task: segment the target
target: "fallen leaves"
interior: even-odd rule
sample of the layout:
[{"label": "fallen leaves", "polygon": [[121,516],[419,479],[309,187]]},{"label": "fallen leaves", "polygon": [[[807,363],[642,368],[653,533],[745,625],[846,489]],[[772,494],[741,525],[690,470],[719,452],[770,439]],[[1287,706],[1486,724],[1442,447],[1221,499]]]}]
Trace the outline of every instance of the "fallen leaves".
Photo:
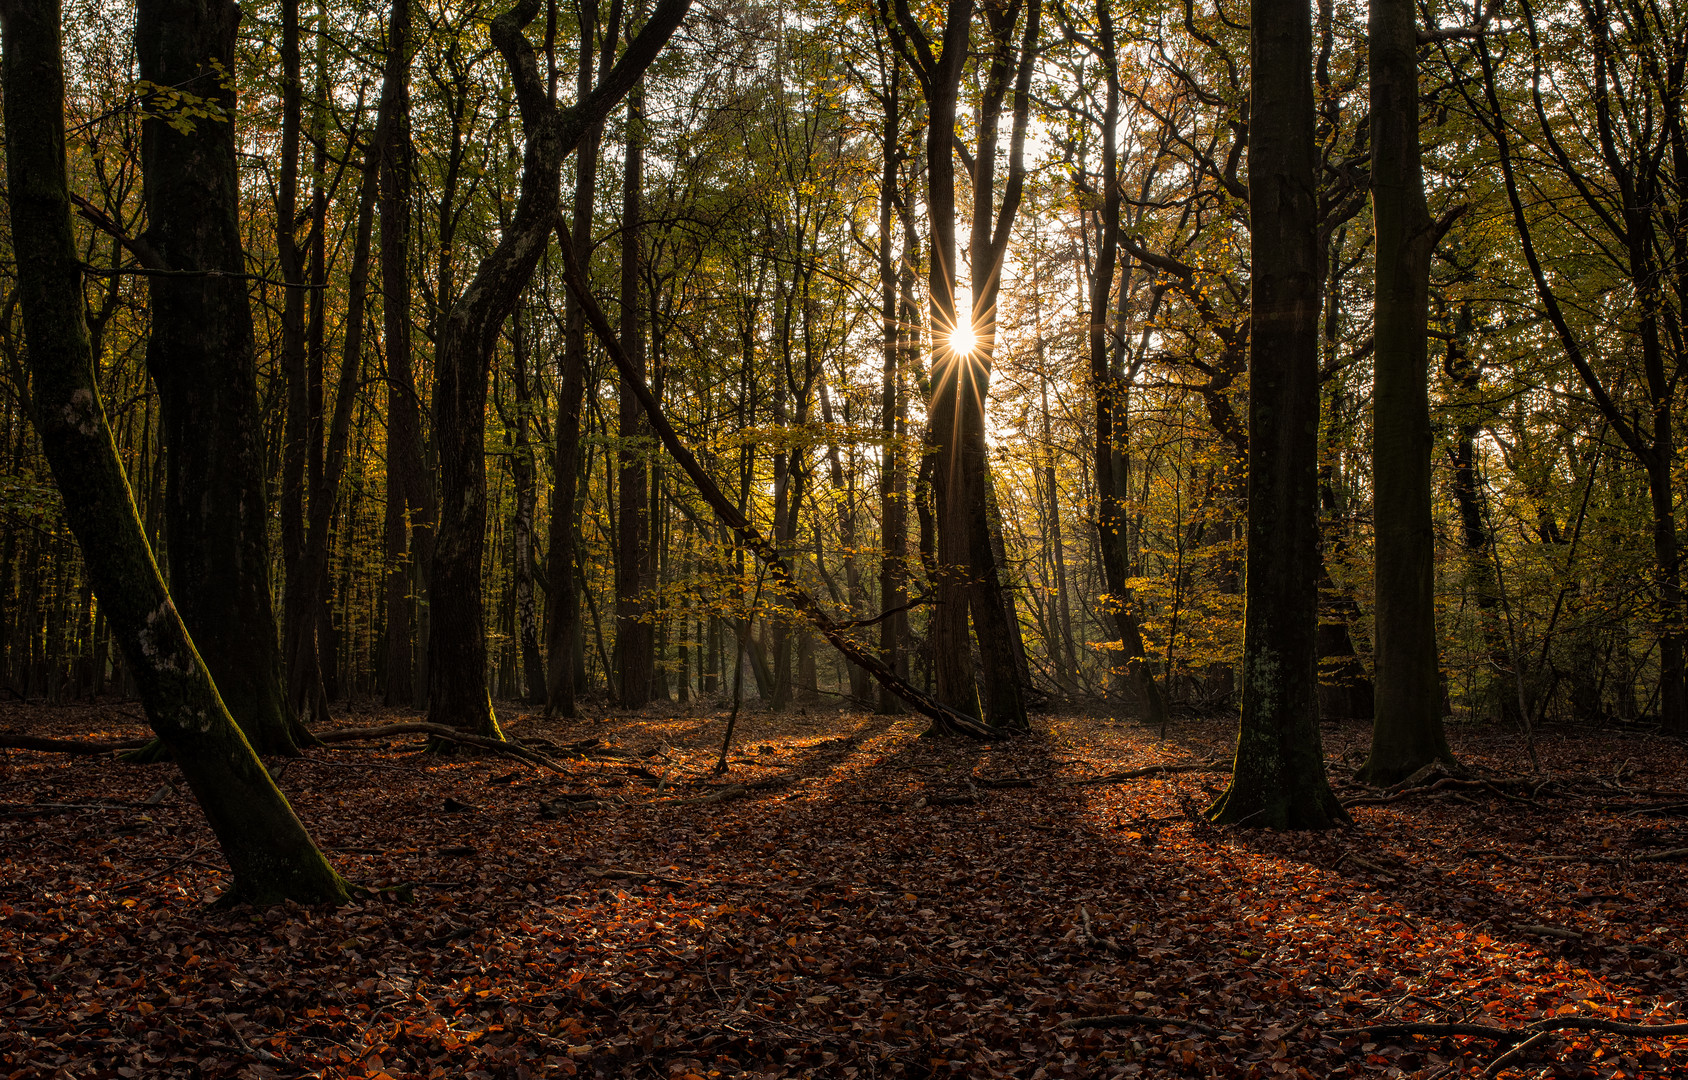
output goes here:
[{"label": "fallen leaves", "polygon": [[[981,747],[923,740],[909,723],[857,715],[740,716],[747,743],[725,786],[711,776],[720,718],[704,714],[511,726],[561,770],[510,772],[511,758],[418,757],[414,745],[349,745],[277,765],[282,787],[347,876],[369,891],[341,910],[206,908],[222,880],[215,846],[188,798],[161,789],[175,767],[11,751],[0,777],[0,1076],[278,1077],[785,1076],[1525,1076],[1678,1076],[1688,1069],[1688,1038],[1638,1028],[1683,1023],[1684,871],[1666,856],[1688,843],[1679,815],[1637,792],[1680,787],[1684,754],[1676,743],[1542,739],[1558,783],[1523,793],[1454,786],[1358,811],[1358,828],[1324,836],[1212,828],[1198,817],[1230,725],[1190,724],[1165,743],[1132,726],[1062,717],[1040,736]],[[1500,738],[1464,730],[1463,757],[1498,774],[1510,748]],[[6,709],[0,727],[69,734],[63,715]],[[74,734],[90,743],[124,736],[86,720]],[[1331,746],[1365,737],[1358,727],[1327,736]]]}]

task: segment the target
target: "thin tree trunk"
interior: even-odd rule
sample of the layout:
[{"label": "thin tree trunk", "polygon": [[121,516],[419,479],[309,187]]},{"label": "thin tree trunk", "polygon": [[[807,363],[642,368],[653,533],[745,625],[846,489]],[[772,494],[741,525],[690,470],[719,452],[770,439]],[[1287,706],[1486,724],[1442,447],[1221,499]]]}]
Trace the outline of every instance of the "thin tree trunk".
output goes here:
[{"label": "thin tree trunk", "polygon": [[[905,243],[901,269],[893,258],[893,213],[898,191],[900,78],[901,65],[892,60],[890,83],[883,98],[884,114],[881,136],[882,173],[880,181],[878,263],[881,290],[882,366],[880,428],[883,445],[880,470],[881,552],[879,583],[881,614],[899,609],[907,603],[906,576],[907,521],[906,494],[906,467],[898,440],[903,401],[900,362],[904,331],[899,318],[899,285],[902,274],[911,272],[915,251]],[[881,618],[879,652],[881,660],[894,670],[906,670],[903,659],[906,620],[899,614]],[[876,710],[885,715],[901,711],[896,696],[882,688]]]},{"label": "thin tree trunk", "polygon": [[[620,705],[637,709],[650,701],[654,671],[654,628],[646,583],[646,550],[650,542],[647,455],[648,426],[627,380],[622,379],[618,393],[617,489],[620,497],[616,563],[616,649]],[[643,177],[643,91],[637,85],[628,96],[621,233],[621,346],[644,377],[646,358],[640,274],[641,236],[640,220]]]},{"label": "thin tree trunk", "polygon": [[380,223],[383,334],[387,372],[386,502],[384,524],[386,552],[384,682],[387,705],[416,704],[419,687],[413,678],[417,662],[411,617],[415,597],[421,596],[416,570],[425,562],[421,539],[432,527],[432,484],[424,472],[420,412],[411,349],[410,221],[411,167],[409,68],[410,46],[410,0],[392,0],[387,35],[387,56],[383,79],[381,110],[390,128],[381,136]]},{"label": "thin tree trunk", "polygon": [[532,404],[529,383],[529,358],[524,324],[519,306],[512,319],[513,369],[516,411],[512,466],[515,501],[515,511],[512,527],[515,618],[520,667],[520,684],[523,700],[533,705],[544,704],[546,682],[544,664],[540,651],[539,630],[534,594],[534,524],[536,501],[534,453],[530,436]]},{"label": "thin tree trunk", "polygon": [[[384,117],[377,122],[376,141],[368,149],[360,189],[348,289],[346,326],[337,398],[332,419],[321,486],[310,501],[305,546],[296,565],[298,572],[287,579],[285,601],[291,611],[316,612],[327,589],[331,532],[346,455],[346,447],[361,367],[371,240],[381,152],[379,137],[391,128]],[[321,666],[316,663],[318,640],[313,621],[303,619],[287,623],[285,640],[290,702],[300,715],[316,721],[328,719],[328,697]]]},{"label": "thin tree trunk", "polygon": [[[575,560],[582,407],[586,396],[587,349],[584,319],[577,301],[568,294],[564,311],[564,351],[559,392],[548,558],[551,567],[546,612],[547,681],[546,700],[548,715],[576,717],[576,694],[581,688],[575,676],[575,657],[583,652],[583,630],[579,595],[571,568]],[[602,124],[589,128],[577,151],[571,230],[573,245],[577,251],[590,252]],[[580,49],[577,73],[577,96],[584,100],[593,85],[592,54],[597,15],[596,0],[585,0],[581,5]],[[608,73],[620,27],[622,4],[614,0],[604,30],[598,69],[600,82]]]}]

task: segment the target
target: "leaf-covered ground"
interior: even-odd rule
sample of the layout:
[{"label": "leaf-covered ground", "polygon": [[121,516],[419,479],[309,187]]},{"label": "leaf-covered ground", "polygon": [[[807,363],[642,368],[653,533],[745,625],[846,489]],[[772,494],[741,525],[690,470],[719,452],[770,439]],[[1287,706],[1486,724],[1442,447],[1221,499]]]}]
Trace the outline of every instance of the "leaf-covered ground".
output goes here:
[{"label": "leaf-covered ground", "polygon": [[[1458,1023],[1519,1030],[1559,1015],[1653,1024],[1688,1021],[1688,898],[1682,861],[1688,840],[1688,767],[1682,744],[1640,734],[1551,732],[1539,747],[1550,784],[1455,783],[1354,811],[1356,827],[1316,836],[1211,828],[1196,813],[1225,782],[1218,768],[1095,781],[1157,763],[1194,765],[1226,757],[1229,723],[1184,721],[1166,740],[1129,722],[1041,717],[1039,735],[985,746],[919,739],[915,722],[815,709],[787,716],[744,715],[727,777],[709,775],[724,718],[717,714],[513,722],[509,731],[565,764],[562,776],[503,757],[421,757],[414,737],[328,747],[276,766],[282,788],[349,879],[377,891],[339,910],[208,908],[226,882],[221,856],[171,766],[0,750],[0,1077],[730,1077],[1479,1076],[1510,1048],[1505,1040],[1342,1032],[1382,1023]],[[1565,1030],[1537,1038],[1491,1076],[1688,1077],[1688,1039]],[[61,737],[128,738],[143,732],[133,710],[4,708],[0,730]],[[1496,777],[1527,772],[1511,733],[1456,726],[1456,750]],[[1348,776],[1366,741],[1363,727],[1326,727],[1333,777]],[[357,713],[352,727],[407,719],[394,713]],[[1126,1014],[1113,1028],[1077,1022]]]}]

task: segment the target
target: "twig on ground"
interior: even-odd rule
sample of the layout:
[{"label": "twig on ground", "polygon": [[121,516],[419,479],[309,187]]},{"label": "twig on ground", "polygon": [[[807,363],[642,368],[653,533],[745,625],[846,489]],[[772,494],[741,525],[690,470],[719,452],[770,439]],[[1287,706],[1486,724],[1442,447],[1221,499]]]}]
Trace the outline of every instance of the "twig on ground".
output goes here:
[{"label": "twig on ground", "polygon": [[1212,1037],[1218,1037],[1229,1033],[1213,1027],[1175,1017],[1133,1014],[1108,1015],[1074,1018],[1060,1022],[1056,1027],[1066,1030],[1085,1028],[1148,1027],[1172,1026]]}]

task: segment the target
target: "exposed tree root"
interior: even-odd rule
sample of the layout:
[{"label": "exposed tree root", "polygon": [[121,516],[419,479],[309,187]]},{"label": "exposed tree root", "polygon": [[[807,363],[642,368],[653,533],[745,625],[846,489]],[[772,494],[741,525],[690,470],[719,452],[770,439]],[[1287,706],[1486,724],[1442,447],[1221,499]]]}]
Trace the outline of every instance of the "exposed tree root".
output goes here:
[{"label": "exposed tree root", "polygon": [[423,722],[403,722],[362,728],[343,729],[318,733],[318,739],[325,744],[383,739],[397,735],[424,734],[433,739],[464,745],[506,756],[562,774],[567,771],[561,764],[550,758],[513,741],[502,741],[461,731],[448,726]]}]

